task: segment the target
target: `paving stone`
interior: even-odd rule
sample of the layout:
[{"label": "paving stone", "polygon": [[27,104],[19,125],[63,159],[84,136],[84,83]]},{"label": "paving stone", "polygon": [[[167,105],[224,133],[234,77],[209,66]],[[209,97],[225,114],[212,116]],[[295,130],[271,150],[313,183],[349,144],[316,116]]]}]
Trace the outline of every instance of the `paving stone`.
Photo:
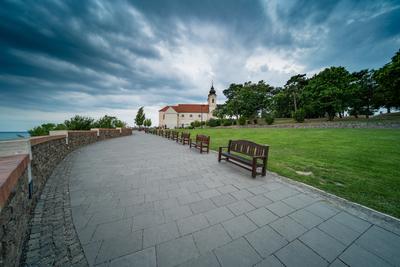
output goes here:
[{"label": "paving stone", "polygon": [[293,266],[296,267],[301,266],[310,267],[314,266],[318,267],[323,266],[327,266],[328,264],[326,261],[310,249],[299,241],[295,240],[280,250],[275,254],[278,258],[285,266],[289,267]]},{"label": "paving stone", "polygon": [[166,222],[167,222],[188,217],[192,215],[192,211],[190,210],[189,206],[182,206],[180,207],[169,209],[164,210],[164,213]]},{"label": "paving stone", "polygon": [[228,244],[216,249],[215,253],[220,262],[222,267],[247,266],[252,266],[261,260],[260,256],[259,256],[243,237]]},{"label": "paving stone", "polygon": [[346,247],[341,243],[323,232],[317,228],[314,228],[299,238],[302,242],[312,249],[329,262],[332,262],[339,255],[343,252]]},{"label": "paving stone", "polygon": [[287,244],[288,242],[281,236],[270,227],[269,226],[265,226],[261,228],[246,235],[245,237],[252,246],[262,257],[267,257]]},{"label": "paving stone", "polygon": [[256,264],[255,267],[284,267],[284,266],[275,256],[271,255],[262,261]]},{"label": "paving stone", "polygon": [[139,215],[140,214],[155,210],[153,202],[144,202],[146,203],[136,204],[125,208],[125,217],[128,218]]},{"label": "paving stone", "polygon": [[253,205],[254,207],[258,208],[263,207],[267,205],[272,203],[273,202],[262,195],[258,195],[253,197],[247,198],[247,201]]},{"label": "paving stone", "polygon": [[221,208],[214,209],[204,213],[204,215],[207,219],[211,225],[219,223],[225,221],[234,217],[234,215],[230,210],[225,207],[219,207]]},{"label": "paving stone", "polygon": [[292,241],[308,230],[300,224],[295,221],[291,218],[287,216],[282,218],[281,218],[271,223],[270,226],[283,236],[289,241]]},{"label": "paving stone", "polygon": [[151,227],[156,225],[165,223],[165,219],[162,211],[151,211],[146,213],[142,213],[133,217],[133,223],[132,230],[134,231]]},{"label": "paving stone", "polygon": [[220,195],[220,191],[219,193],[216,189],[212,189],[208,190],[199,192],[200,197],[204,199],[210,198]]},{"label": "paving stone", "polygon": [[221,194],[225,194],[233,192],[238,191],[238,189],[232,185],[226,185],[224,186],[223,186],[216,188]]},{"label": "paving stone", "polygon": [[201,200],[200,196],[196,193],[189,193],[191,194],[182,195],[177,197],[180,204],[183,205],[184,205],[196,202]]},{"label": "paving stone", "polygon": [[197,250],[192,236],[188,235],[168,242],[157,245],[156,249],[157,251],[157,262],[159,267],[164,267],[175,266],[185,262],[191,259],[200,256]]},{"label": "paving stone", "polygon": [[100,240],[112,238],[116,236],[123,236],[129,234],[131,231],[132,223],[132,219],[124,219],[122,220],[98,225],[93,235],[92,240]]},{"label": "paving stone", "polygon": [[362,233],[370,227],[371,225],[370,223],[366,221],[349,214],[350,213],[345,212],[341,212],[332,217],[332,219],[348,227],[357,232]]},{"label": "paving stone", "polygon": [[164,224],[155,226],[155,227],[144,229],[143,236],[143,247],[145,248],[159,244],[163,242],[171,240],[176,238],[179,237],[179,234],[177,226],[175,222],[171,222]]},{"label": "paving stone", "polygon": [[247,188],[248,191],[255,195],[263,194],[269,191],[268,189],[262,186],[257,186],[253,187]]},{"label": "paving stone", "polygon": [[274,214],[270,211],[265,208],[258,208],[258,209],[251,211],[245,214],[254,222],[254,223],[260,227],[270,223],[271,222],[279,218],[279,217]]},{"label": "paving stone", "polygon": [[237,202],[229,204],[227,207],[236,215],[240,215],[247,212],[255,209],[254,206],[253,206],[245,200],[242,200]]},{"label": "paving stone", "polygon": [[304,194],[300,194],[281,200],[290,206],[296,209],[299,209],[309,205],[317,201],[313,198]]},{"label": "paving stone", "polygon": [[282,188],[265,193],[264,196],[273,201],[277,201],[285,199],[297,194],[299,194],[299,192],[298,191],[288,187],[280,187]]},{"label": "paving stone", "polygon": [[181,188],[179,189],[168,191],[168,195],[170,198],[177,197],[184,195],[188,195],[190,192],[185,188]]},{"label": "paving stone", "polygon": [[217,207],[212,201],[208,199],[203,199],[205,200],[198,201],[190,204],[189,206],[194,214],[203,213],[204,213],[210,210],[217,208]]},{"label": "paving stone", "polygon": [[[176,198],[170,198],[170,199],[155,201],[154,204],[154,209],[156,210],[167,209],[171,209],[179,207],[181,205]],[[152,202],[149,202],[149,204],[152,204]]]},{"label": "paving stone", "polygon": [[254,196],[253,194],[248,191],[244,189],[241,189],[243,190],[239,190],[231,193],[229,193],[233,196],[238,200],[241,200]]},{"label": "paving stone", "polygon": [[107,261],[129,254],[133,253],[142,249],[142,231],[137,231],[130,234],[120,236],[108,239],[103,240],[102,244],[95,261],[97,263],[101,263]]},{"label": "paving stone", "polygon": [[357,232],[346,226],[339,223],[332,219],[329,219],[318,226],[318,228],[336,239],[346,245],[348,245],[356,239],[356,238],[361,234]]},{"label": "paving stone", "polygon": [[294,211],[295,211],[295,209],[284,203],[280,201],[273,203],[266,206],[265,207],[272,212],[280,217],[286,216]]},{"label": "paving stone", "polygon": [[322,201],[313,204],[305,208],[308,211],[326,220],[335,215],[340,211],[338,210],[326,202],[322,202]]},{"label": "paving stone", "polygon": [[156,258],[155,247],[151,247],[132,254],[130,254],[122,257],[111,261],[109,265],[111,267],[156,267]]},{"label": "paving stone", "polygon": [[340,257],[340,258],[343,262],[349,266],[356,267],[375,267],[377,266],[382,267],[391,266],[389,263],[385,262],[385,261],[374,254],[362,248],[355,244],[354,244],[348,248]]},{"label": "paving stone", "polygon": [[318,225],[323,222],[323,219],[304,209],[302,209],[290,214],[289,216],[297,222],[309,229],[310,229]]},{"label": "paving stone", "polygon": [[188,261],[178,266],[181,267],[220,267],[220,265],[216,257],[212,252],[209,252],[196,258]]},{"label": "paving stone", "polygon": [[90,225],[96,225],[108,222],[116,221],[120,220],[124,217],[125,209],[123,208],[113,208],[115,209],[105,211],[99,212],[94,213],[88,223]]},{"label": "paving stone", "polygon": [[400,236],[390,232],[377,226],[373,226],[359,238],[356,242],[357,245],[377,255],[386,261],[396,266],[400,266]]},{"label": "paving stone", "polygon": [[84,246],[83,247],[86,258],[90,266],[94,265],[95,261],[96,258],[102,243],[102,241],[98,241],[96,242],[92,242]]},{"label": "paving stone", "polygon": [[206,252],[221,246],[231,241],[231,239],[224,229],[220,224],[215,225],[197,232],[193,234],[193,237],[196,245],[199,250],[200,253],[203,254]]},{"label": "paving stone", "polygon": [[215,196],[217,197],[212,197],[211,199],[215,205],[219,207],[228,205],[229,204],[237,201],[234,197],[229,194],[222,194],[224,195]]},{"label": "paving stone", "polygon": [[233,239],[239,238],[240,237],[248,233],[257,229],[257,226],[249,219],[244,215],[241,216],[237,217],[236,217],[222,223],[225,229],[232,238]]},{"label": "paving stone", "polygon": [[200,214],[178,220],[177,223],[179,230],[179,232],[183,235],[194,232],[200,230],[209,226],[209,224],[205,216],[201,214]]},{"label": "paving stone", "polygon": [[340,260],[341,259],[336,259],[333,263],[328,266],[333,267],[348,267],[348,265],[347,265]]}]

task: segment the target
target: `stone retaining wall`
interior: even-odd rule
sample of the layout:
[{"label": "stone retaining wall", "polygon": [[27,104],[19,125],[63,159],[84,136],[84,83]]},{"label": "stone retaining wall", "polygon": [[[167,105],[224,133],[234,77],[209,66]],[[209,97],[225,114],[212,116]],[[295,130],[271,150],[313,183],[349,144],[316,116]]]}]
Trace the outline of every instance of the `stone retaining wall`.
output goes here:
[{"label": "stone retaining wall", "polygon": [[[31,158],[30,164],[24,164],[21,174],[12,188],[6,188],[7,182],[0,183],[0,192],[6,191],[8,193],[4,205],[0,206],[0,266],[19,266],[24,241],[27,235],[28,225],[37,202],[40,198],[44,187],[48,179],[57,165],[63,160],[68,153],[78,148],[95,142],[101,140],[133,134],[131,129],[98,129],[98,131],[65,131],[53,132],[51,136],[35,137],[31,138],[28,144],[30,143],[26,156]],[[31,169],[32,177],[32,187],[31,198],[29,198],[29,178],[30,174],[29,169]],[[3,168],[0,160],[0,170]],[[14,168],[21,168],[20,164]]]},{"label": "stone retaining wall", "polygon": [[356,128],[391,129],[396,129],[400,128],[400,123],[392,122],[394,123],[388,122],[322,122],[320,123],[301,123],[279,124],[268,125],[262,124],[251,124],[242,126],[238,125],[226,126],[219,126],[214,128]]}]

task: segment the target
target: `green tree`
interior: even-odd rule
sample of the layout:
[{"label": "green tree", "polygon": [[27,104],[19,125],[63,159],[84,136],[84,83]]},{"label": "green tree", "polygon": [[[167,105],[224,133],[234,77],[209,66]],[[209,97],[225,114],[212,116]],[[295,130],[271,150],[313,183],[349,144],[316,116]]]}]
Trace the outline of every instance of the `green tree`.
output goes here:
[{"label": "green tree", "polygon": [[143,105],[142,107],[140,107],[136,115],[135,121],[136,125],[138,125],[140,128],[143,124],[145,119],[144,109]]},{"label": "green tree", "polygon": [[145,127],[149,127],[153,124],[152,123],[151,119],[147,118],[149,119],[145,119],[143,123]]},{"label": "green tree", "polygon": [[31,136],[41,136],[48,135],[50,130],[51,131],[54,130],[56,126],[54,123],[46,123],[39,126],[37,126],[29,130],[28,131]]},{"label": "green tree", "polygon": [[329,120],[333,120],[337,113],[341,118],[348,105],[350,93],[349,86],[350,88],[351,77],[349,72],[343,67],[330,67],[313,76],[308,82],[308,83],[304,89],[304,94],[307,99],[307,110],[314,113],[326,113]]},{"label": "green tree", "polygon": [[293,76],[289,79],[285,85],[284,89],[287,91],[287,96],[288,94],[292,98],[294,110],[292,111],[296,112],[298,108],[298,103],[301,95],[307,83],[306,74],[296,74],[298,75]]},{"label": "green tree", "polygon": [[366,69],[356,72],[352,73],[353,80],[351,86],[351,97],[349,103],[349,111],[350,115],[354,115],[356,118],[360,115],[366,115],[367,118],[375,112],[374,101],[377,88],[377,84],[374,78],[374,71]]},{"label": "green tree", "polygon": [[68,130],[89,130],[92,128],[94,128],[94,120],[93,118],[76,115],[63,123],[65,124],[65,125]]},{"label": "green tree", "polygon": [[392,58],[390,62],[375,72],[374,77],[379,85],[377,89],[375,101],[377,107],[385,107],[389,114],[392,107],[399,108],[400,106],[400,49]]}]

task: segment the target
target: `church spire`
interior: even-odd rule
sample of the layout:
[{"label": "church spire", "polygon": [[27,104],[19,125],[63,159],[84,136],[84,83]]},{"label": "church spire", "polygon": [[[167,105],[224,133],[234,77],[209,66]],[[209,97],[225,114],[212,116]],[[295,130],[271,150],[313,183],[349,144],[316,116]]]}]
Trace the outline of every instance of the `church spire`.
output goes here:
[{"label": "church spire", "polygon": [[213,81],[212,79],[212,83],[209,93],[209,95],[216,95],[216,92],[213,86]]}]

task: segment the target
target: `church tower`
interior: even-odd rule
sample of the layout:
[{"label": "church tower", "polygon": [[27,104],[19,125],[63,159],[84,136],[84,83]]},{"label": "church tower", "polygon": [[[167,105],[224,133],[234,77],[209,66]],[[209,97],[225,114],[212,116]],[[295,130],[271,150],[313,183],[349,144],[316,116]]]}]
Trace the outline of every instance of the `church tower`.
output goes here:
[{"label": "church tower", "polygon": [[217,106],[216,99],[217,97],[216,92],[213,86],[213,82],[209,92],[208,97],[209,112],[208,117],[209,119],[213,117],[213,111],[215,110]]}]

